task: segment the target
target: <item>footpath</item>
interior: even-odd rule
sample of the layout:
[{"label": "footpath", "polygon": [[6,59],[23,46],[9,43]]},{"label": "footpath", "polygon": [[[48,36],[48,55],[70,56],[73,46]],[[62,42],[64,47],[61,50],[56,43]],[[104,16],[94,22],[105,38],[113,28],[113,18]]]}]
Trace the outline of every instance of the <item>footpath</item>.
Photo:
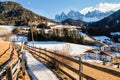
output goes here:
[{"label": "footpath", "polygon": [[42,63],[33,57],[33,55],[27,51],[25,51],[25,58],[27,62],[28,71],[29,73],[32,78],[32,80],[58,80],[54,73],[49,69]]}]

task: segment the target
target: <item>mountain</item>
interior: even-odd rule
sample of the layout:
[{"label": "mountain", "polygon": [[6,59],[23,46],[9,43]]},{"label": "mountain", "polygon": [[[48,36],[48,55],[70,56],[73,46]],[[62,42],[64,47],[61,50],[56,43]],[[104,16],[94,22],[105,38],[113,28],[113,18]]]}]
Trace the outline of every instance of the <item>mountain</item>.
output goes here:
[{"label": "mountain", "polygon": [[81,20],[87,22],[93,22],[103,19],[105,17],[106,17],[114,12],[115,11],[104,12],[100,12],[102,11],[96,10],[92,11],[85,14],[83,14],[79,12],[76,11],[76,12],[72,10],[69,12],[67,13],[69,14],[65,14],[63,11],[60,15],[56,15],[55,18],[56,21],[61,22],[65,20],[65,19],[69,19],[69,18],[77,20]]},{"label": "mountain", "polygon": [[40,16],[36,14],[31,11],[26,9],[23,7],[21,6],[23,5],[17,4],[19,3],[8,1],[4,1],[6,2],[0,2],[0,25],[14,25],[18,26],[23,25],[29,25],[29,23],[35,21],[36,23],[37,25],[37,23],[46,22],[54,22],[52,20],[45,18],[47,17]]},{"label": "mountain", "polygon": [[58,23],[60,21],[66,20],[67,19],[67,15],[63,12],[62,11],[61,15],[57,15],[55,16],[56,22],[58,19]]},{"label": "mountain", "polygon": [[89,27],[93,27],[102,28],[106,29],[105,28],[110,31],[116,31],[120,32],[120,10],[119,10],[115,12],[107,17],[106,17],[103,19],[99,21],[89,24]]},{"label": "mountain", "polygon": [[83,26],[87,23],[83,22],[85,21],[71,19],[67,19],[61,22],[63,24],[68,24],[74,26]]}]

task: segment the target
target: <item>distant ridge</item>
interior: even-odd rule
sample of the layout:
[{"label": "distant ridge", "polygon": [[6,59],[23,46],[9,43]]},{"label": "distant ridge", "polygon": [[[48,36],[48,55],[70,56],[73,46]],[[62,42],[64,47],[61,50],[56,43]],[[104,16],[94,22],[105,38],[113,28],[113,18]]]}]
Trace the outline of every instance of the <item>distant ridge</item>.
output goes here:
[{"label": "distant ridge", "polygon": [[67,24],[75,26],[83,26],[87,23],[83,22],[85,21],[71,19],[67,19],[61,22],[63,24]]},{"label": "distant ridge", "polygon": [[94,27],[106,29],[112,32],[116,32],[116,31],[120,32],[120,10],[119,10],[115,12],[109,16],[104,18],[104,19],[101,20],[90,24],[89,27]]},{"label": "distant ridge", "polygon": [[81,12],[71,10],[71,11],[66,14],[67,13],[62,12],[61,14],[57,15],[55,15],[55,20],[59,22],[61,22],[67,19],[81,20],[87,22],[95,22],[100,20],[108,16],[114,12],[115,11],[104,12],[100,12],[102,11],[96,10],[92,11],[85,14],[79,13]]}]

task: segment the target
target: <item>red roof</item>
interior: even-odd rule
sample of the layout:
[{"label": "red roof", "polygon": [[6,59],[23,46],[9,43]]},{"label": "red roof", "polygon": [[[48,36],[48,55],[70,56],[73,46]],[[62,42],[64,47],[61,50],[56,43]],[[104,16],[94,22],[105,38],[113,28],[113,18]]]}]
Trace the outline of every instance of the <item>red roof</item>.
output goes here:
[{"label": "red roof", "polygon": [[96,54],[93,50],[88,50],[84,52],[88,53],[91,53]]}]

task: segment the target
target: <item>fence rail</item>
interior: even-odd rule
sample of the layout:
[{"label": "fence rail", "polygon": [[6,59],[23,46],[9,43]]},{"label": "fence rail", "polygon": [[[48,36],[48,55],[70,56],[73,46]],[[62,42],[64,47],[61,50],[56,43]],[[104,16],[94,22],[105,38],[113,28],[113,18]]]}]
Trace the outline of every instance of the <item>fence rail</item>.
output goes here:
[{"label": "fence rail", "polygon": [[[95,80],[95,79],[89,76],[88,75],[81,72],[79,71],[81,70],[78,70],[68,65],[63,62],[60,61],[55,58],[50,56],[51,55],[46,54],[46,52],[47,52],[51,54],[65,59],[78,64],[82,63],[82,64],[91,68],[95,68],[94,69],[102,71],[111,75],[113,75],[119,77],[120,77],[120,72],[106,68],[98,66],[85,62],[81,61],[80,63],[80,61],[70,57],[62,55],[63,54],[59,54],[55,52],[54,52],[44,49],[34,47],[30,46],[26,46],[28,49],[30,51],[34,53],[36,53],[34,52],[40,53],[50,58],[51,59],[53,59],[57,62],[61,64],[65,67],[71,70],[77,74],[79,75],[79,74],[83,77],[90,80]],[[63,72],[61,69],[61,71],[67,75],[72,78],[74,79],[74,77],[71,77],[72,76],[67,74],[69,73],[65,72]],[[47,59],[39,55],[36,56],[38,56],[45,60],[46,59],[48,61]],[[45,51],[45,52],[41,52],[41,50]]]},{"label": "fence rail", "polygon": [[[40,53],[45,56],[46,56],[60,64],[70,70],[78,75],[82,76],[82,77],[87,79],[88,80],[95,80],[97,79],[90,77],[92,76],[89,76],[77,69],[72,67],[69,65],[59,60],[54,57],[53,57],[45,53],[48,52],[53,55],[66,59],[72,62],[74,62],[78,64],[80,64],[80,61],[66,56],[53,52],[49,51],[45,49],[40,49],[45,51],[46,52],[41,52],[39,48],[32,47],[30,46],[26,46],[26,49],[30,51],[30,52],[35,54],[45,60],[48,61],[47,59],[42,57],[38,54],[37,53]],[[74,78],[75,77],[71,75],[65,71],[60,68],[58,69],[65,74],[73,80],[77,80]],[[36,53],[34,52],[38,52]]]},{"label": "fence rail", "polygon": [[[5,76],[6,80],[16,80],[18,73],[19,72],[21,67],[25,65],[22,65],[22,61],[20,60],[23,60],[23,56],[22,55],[24,54],[20,54],[19,56],[20,57],[11,62],[6,65],[4,70],[0,72],[0,80],[2,80]],[[13,52],[13,51],[12,50],[12,52]]]}]

